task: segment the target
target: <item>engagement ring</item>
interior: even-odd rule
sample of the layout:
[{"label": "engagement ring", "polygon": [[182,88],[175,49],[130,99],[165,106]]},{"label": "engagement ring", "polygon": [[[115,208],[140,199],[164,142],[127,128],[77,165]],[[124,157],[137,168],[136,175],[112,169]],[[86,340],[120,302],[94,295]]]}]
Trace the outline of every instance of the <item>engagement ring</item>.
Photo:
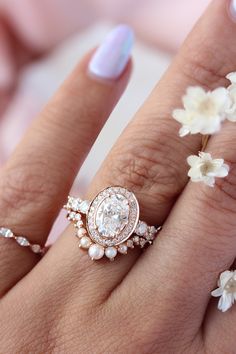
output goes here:
[{"label": "engagement ring", "polygon": [[136,246],[143,248],[148,245],[152,244],[161,228],[162,227],[148,226],[146,222],[139,220],[139,204],[134,194],[130,191],[122,187],[108,187],[97,195],[91,202],[87,200],[83,200],[69,196],[68,202],[64,207],[68,212],[67,216],[68,220],[72,222],[76,229],[76,235],[79,239],[79,246],[84,249],[87,249],[90,257],[94,260],[101,259],[104,255],[111,260],[114,260],[118,253],[127,254],[129,248],[133,248]]}]

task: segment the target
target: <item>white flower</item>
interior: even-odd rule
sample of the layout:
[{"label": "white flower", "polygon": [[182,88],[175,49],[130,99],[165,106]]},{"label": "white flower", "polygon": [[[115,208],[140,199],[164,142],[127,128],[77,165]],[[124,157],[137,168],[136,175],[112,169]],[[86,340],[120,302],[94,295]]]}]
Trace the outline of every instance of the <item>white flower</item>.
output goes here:
[{"label": "white flower", "polygon": [[227,311],[234,303],[236,299],[236,271],[227,271],[229,270],[222,272],[218,281],[218,288],[210,293],[214,297],[220,297],[218,305],[218,309],[222,311],[223,312]]},{"label": "white flower", "polygon": [[188,134],[195,134],[199,133],[204,134],[212,134],[220,130],[222,120],[225,120],[225,112],[230,106],[229,92],[225,87],[220,87],[212,91],[206,92],[203,88],[199,87],[189,87],[187,91],[182,100],[183,102],[184,109],[175,109],[173,112],[173,118],[183,125],[178,134],[182,137]]},{"label": "white flower", "polygon": [[220,177],[222,178],[227,176],[229,171],[229,165],[225,164],[223,159],[212,159],[211,154],[203,152],[199,152],[199,155],[192,155],[187,158],[187,162],[191,167],[189,171],[188,170],[188,175],[191,179],[191,181],[196,182],[200,182],[200,181],[204,182],[207,186],[213,187],[215,183],[215,177]]},{"label": "white flower", "polygon": [[229,97],[231,101],[230,104],[230,105],[226,110],[226,115],[227,119],[233,122],[236,122],[236,72],[231,72],[225,77],[231,82],[231,86],[230,84],[227,89],[229,93]]}]

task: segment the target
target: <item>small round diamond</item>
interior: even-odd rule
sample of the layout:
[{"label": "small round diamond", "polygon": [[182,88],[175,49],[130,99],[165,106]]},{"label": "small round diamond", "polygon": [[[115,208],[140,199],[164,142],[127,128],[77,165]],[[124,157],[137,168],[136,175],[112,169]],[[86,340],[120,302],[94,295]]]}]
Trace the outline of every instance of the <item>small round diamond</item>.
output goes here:
[{"label": "small round diamond", "polygon": [[144,237],[147,239],[145,240],[152,241],[155,239],[155,234],[150,234],[150,233]]},{"label": "small round diamond", "polygon": [[141,238],[140,237],[139,244],[142,249],[146,244],[147,242],[145,239]]},{"label": "small round diamond", "polygon": [[142,236],[146,234],[148,230],[148,226],[145,222],[139,221],[139,222],[135,230],[135,233],[140,236]]},{"label": "small round diamond", "polygon": [[78,221],[77,221],[75,226],[78,228],[81,228],[83,226],[83,222],[80,220]]},{"label": "small round diamond", "polygon": [[73,220],[75,219],[76,213],[74,212],[70,212],[68,215],[68,220],[72,221]]},{"label": "small round diamond", "polygon": [[80,221],[81,220],[81,216],[78,212],[74,217],[74,218],[76,221]]},{"label": "small round diamond", "polygon": [[85,200],[86,201],[82,201],[79,207],[80,213],[81,211],[84,215],[85,214],[87,213],[89,209],[90,203],[89,201]]},{"label": "small round diamond", "polygon": [[133,240],[129,239],[131,240],[127,240],[127,244],[128,248],[134,248],[134,244]]},{"label": "small round diamond", "polygon": [[81,200],[77,198],[72,198],[72,200],[70,202],[71,209],[76,212],[78,211],[81,203]]},{"label": "small round diamond", "polygon": [[158,230],[158,229],[153,226],[152,225],[149,229],[149,232],[152,234],[156,234]]},{"label": "small round diamond", "polygon": [[134,236],[133,239],[134,244],[139,245],[140,238],[138,237],[140,236]]}]

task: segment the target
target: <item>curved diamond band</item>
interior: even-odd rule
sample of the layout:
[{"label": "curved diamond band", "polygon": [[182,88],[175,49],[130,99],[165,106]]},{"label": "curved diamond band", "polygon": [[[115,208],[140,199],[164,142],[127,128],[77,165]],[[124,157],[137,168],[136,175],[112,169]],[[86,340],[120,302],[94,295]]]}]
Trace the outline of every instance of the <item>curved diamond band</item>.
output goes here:
[{"label": "curved diamond band", "polygon": [[143,248],[153,243],[161,227],[148,226],[145,222],[139,220],[139,204],[134,194],[125,188],[121,187],[108,187],[99,193],[91,202],[87,200],[83,200],[69,196],[67,204],[63,207],[67,210],[67,219],[72,222],[76,229],[76,235],[79,239],[79,246],[84,249],[87,249],[90,257],[94,260],[101,259],[104,255],[112,261],[118,253],[126,254],[129,248],[133,248],[136,246]]},{"label": "curved diamond band", "polygon": [[0,237],[5,238],[11,239],[15,240],[18,245],[24,247],[28,247],[33,253],[41,255],[44,255],[45,251],[45,248],[40,246],[39,244],[34,244],[29,241],[26,237],[22,236],[17,236],[9,229],[4,227],[0,227]]}]

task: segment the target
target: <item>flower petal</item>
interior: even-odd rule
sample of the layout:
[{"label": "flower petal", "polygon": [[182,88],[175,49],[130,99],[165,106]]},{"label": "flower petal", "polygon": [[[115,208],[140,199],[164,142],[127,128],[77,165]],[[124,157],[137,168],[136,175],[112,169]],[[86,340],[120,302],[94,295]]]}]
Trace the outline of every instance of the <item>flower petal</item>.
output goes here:
[{"label": "flower petal", "polygon": [[226,292],[223,292],[223,294],[220,299],[218,305],[218,309],[222,311],[222,312],[226,312],[232,305],[233,304],[232,299],[232,298],[231,294],[227,294]]},{"label": "flower petal", "polygon": [[232,113],[227,113],[226,116],[227,120],[231,121],[232,122],[236,122],[236,105],[234,105],[234,107],[232,111]]},{"label": "flower petal", "polygon": [[228,107],[229,107],[230,103],[229,93],[227,89],[223,87],[219,87],[217,88],[211,92],[211,97],[214,99],[215,103],[218,107],[219,111],[223,112],[224,109]]},{"label": "flower petal", "polygon": [[174,111],[173,109],[172,116],[173,118],[178,121],[178,122],[183,124],[188,123],[189,119],[188,120],[188,116],[185,110],[183,109],[175,109]]},{"label": "flower petal", "polygon": [[215,175],[216,177],[220,177],[223,178],[227,176],[229,172],[229,166],[227,165],[222,165],[222,167],[217,170]]},{"label": "flower petal", "polygon": [[232,72],[228,74],[227,73],[226,77],[232,84],[236,84],[236,72]]},{"label": "flower petal", "polygon": [[180,128],[179,132],[179,136],[182,137],[183,137],[189,134],[190,132],[189,128],[186,126],[182,126],[184,127]]},{"label": "flower petal", "polygon": [[196,155],[190,155],[189,157],[188,155],[187,162],[190,166],[196,166],[194,165],[198,163],[199,161],[200,163],[200,157]]},{"label": "flower petal", "polygon": [[199,104],[199,102],[205,99],[207,94],[206,95],[206,91],[201,87],[199,86],[195,86],[191,87],[191,86],[187,88],[186,94],[183,98],[183,104],[185,109],[192,111],[197,110],[197,108]]},{"label": "flower petal", "polygon": [[202,174],[198,166],[195,167],[194,165],[194,167],[190,168],[188,172],[188,177],[190,177],[192,181],[196,182],[197,181],[201,181],[202,179]]},{"label": "flower petal", "polygon": [[214,290],[211,292],[211,295],[214,297],[218,297],[222,296],[223,292],[222,288],[218,288]]},{"label": "flower petal", "polygon": [[234,273],[235,272],[227,270],[225,271],[220,274],[219,283],[222,288],[224,288],[228,281],[233,277]]},{"label": "flower petal", "polygon": [[202,119],[201,134],[206,135],[210,134],[210,135],[214,134],[219,131],[220,131],[221,125],[221,116],[219,115],[215,116],[211,116],[213,117],[206,119],[208,120],[204,119],[206,118]]},{"label": "flower petal", "polygon": [[199,154],[199,158],[200,156],[201,160],[206,161],[212,161],[212,157],[210,153],[205,153],[207,152],[200,151]]}]

